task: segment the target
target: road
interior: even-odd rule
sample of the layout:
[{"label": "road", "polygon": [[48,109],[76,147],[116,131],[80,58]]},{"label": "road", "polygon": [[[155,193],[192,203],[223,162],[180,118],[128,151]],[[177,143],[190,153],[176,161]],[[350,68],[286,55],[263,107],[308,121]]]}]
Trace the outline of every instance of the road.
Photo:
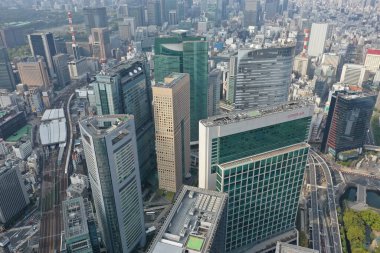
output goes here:
[{"label": "road", "polygon": [[310,175],[311,197],[311,213],[312,217],[310,219],[311,224],[312,228],[312,239],[313,249],[316,250],[320,251],[321,249],[320,225],[319,223],[318,192],[316,174],[316,170],[315,165],[311,158],[309,158],[309,171]]},{"label": "road", "polygon": [[55,103],[57,108],[64,108],[67,121],[67,142],[70,145],[66,145],[63,157],[63,161],[66,161],[60,165],[57,164],[59,147],[57,147],[53,150],[49,150],[49,154],[43,165],[43,174],[41,198],[41,223],[39,249],[39,253],[44,253],[59,252],[61,244],[61,235],[63,228],[61,205],[66,198],[66,192],[68,184],[68,174],[66,173],[66,164],[69,160],[68,157],[71,152],[71,142],[72,130],[70,116],[70,111],[67,111],[69,107],[68,104],[76,87],[78,86],[72,86],[57,99]]},{"label": "road", "polygon": [[329,210],[330,223],[329,225],[330,233],[332,241],[333,253],[342,253],[342,248],[340,234],[337,211],[336,208],[335,198],[334,187],[331,174],[329,167],[323,158],[317,153],[312,150],[310,154],[313,159],[318,162],[320,168],[322,168],[324,175],[326,179],[327,187],[327,198]]}]

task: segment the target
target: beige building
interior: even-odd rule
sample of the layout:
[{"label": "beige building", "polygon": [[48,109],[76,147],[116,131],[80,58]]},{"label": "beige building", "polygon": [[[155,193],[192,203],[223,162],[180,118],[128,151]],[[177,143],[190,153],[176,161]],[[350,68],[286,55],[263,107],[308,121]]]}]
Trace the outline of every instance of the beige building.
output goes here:
[{"label": "beige building", "polygon": [[92,45],[93,57],[99,58],[101,60],[105,60],[110,57],[111,53],[110,42],[110,33],[108,29],[109,28],[92,28]]},{"label": "beige building", "polygon": [[173,73],[164,79],[164,83],[158,83],[152,87],[153,93],[154,119],[155,123],[156,143],[157,163],[159,179],[159,188],[165,190],[172,192],[177,192],[182,186],[183,177],[189,173],[190,161],[190,79],[188,74],[178,73]]},{"label": "beige building", "polygon": [[311,65],[311,59],[307,56],[302,54],[295,57],[293,65],[293,71],[298,73],[298,74],[302,76],[306,76],[309,74]]},{"label": "beige building", "polygon": [[19,62],[17,65],[18,70],[20,75],[21,82],[29,87],[40,87],[44,89],[45,89],[49,88],[51,84],[50,81],[46,64],[42,57],[41,59],[41,57],[35,59],[24,62]]},{"label": "beige building", "polygon": [[366,67],[366,69],[373,73],[375,73],[379,68],[380,70],[380,50],[378,49],[368,49],[366,54],[364,66]]}]

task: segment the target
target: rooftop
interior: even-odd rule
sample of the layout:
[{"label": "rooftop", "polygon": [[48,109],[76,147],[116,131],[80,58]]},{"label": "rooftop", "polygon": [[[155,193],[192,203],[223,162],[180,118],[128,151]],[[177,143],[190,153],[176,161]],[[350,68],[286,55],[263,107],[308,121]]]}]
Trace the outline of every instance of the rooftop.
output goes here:
[{"label": "rooftop", "polygon": [[224,163],[218,166],[222,169],[229,169],[243,164],[252,163],[258,161],[275,156],[288,153],[302,148],[307,148],[310,146],[306,143],[300,143],[291,146],[275,150],[274,150],[264,153],[247,157],[229,162]]},{"label": "rooftop", "polygon": [[320,253],[318,252],[320,251],[307,248],[294,245],[282,242],[277,242],[276,251],[276,253]]},{"label": "rooftop", "polygon": [[167,88],[171,88],[175,86],[178,82],[180,80],[185,76],[188,74],[182,73],[171,73],[171,74],[166,77],[165,76],[164,82],[158,82],[153,86],[156,87]]},{"label": "rooftop", "polygon": [[40,134],[41,144],[44,145],[52,145],[64,143],[66,142],[67,133],[66,126],[66,122],[65,118],[60,118],[62,119],[55,119],[51,121],[46,121],[41,123],[40,128]]},{"label": "rooftop", "polygon": [[100,116],[100,115],[92,117],[86,119],[81,122],[82,127],[86,129],[92,136],[96,136],[101,137],[111,132],[117,128],[120,124],[128,121],[135,118],[131,115],[121,114],[117,114],[115,115],[108,115]]},{"label": "rooftop", "polygon": [[295,109],[299,109],[307,107],[314,106],[310,101],[304,100],[300,100],[295,102],[294,101],[258,109],[251,109],[239,111],[236,111],[226,114],[214,116],[200,121],[204,126],[208,127],[224,125],[248,120],[256,118],[260,118],[268,115],[275,114],[283,112],[291,111]]},{"label": "rooftop", "polygon": [[213,240],[223,210],[227,202],[227,194],[188,186],[184,186],[167,218],[165,222],[152,243],[148,252],[151,253],[181,253],[187,249],[193,252],[208,252]]},{"label": "rooftop", "polygon": [[79,235],[88,234],[88,230],[86,214],[83,199],[81,198],[74,198],[76,199],[71,199],[64,201],[62,206],[63,214],[64,225],[65,235],[66,240],[72,237],[79,236]]},{"label": "rooftop", "polygon": [[52,120],[65,118],[65,116],[63,108],[59,108],[61,109],[54,109],[46,110],[43,115],[41,119],[41,121],[47,121]]}]

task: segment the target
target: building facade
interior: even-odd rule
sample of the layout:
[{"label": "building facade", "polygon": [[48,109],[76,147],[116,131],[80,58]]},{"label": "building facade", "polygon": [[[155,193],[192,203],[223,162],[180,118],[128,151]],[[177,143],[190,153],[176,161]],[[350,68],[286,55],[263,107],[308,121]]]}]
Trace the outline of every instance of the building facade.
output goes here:
[{"label": "building facade", "polygon": [[157,163],[159,183],[159,188],[172,192],[176,192],[180,190],[184,177],[189,173],[190,165],[190,79],[188,74],[172,73],[161,82],[152,87],[153,93],[153,99],[156,145]]},{"label": "building facade", "polygon": [[380,69],[380,50],[378,49],[368,49],[366,55],[364,65],[366,68],[368,70],[373,73]]},{"label": "building facade", "polygon": [[6,48],[1,48],[0,46],[0,89],[6,89],[11,92],[15,90],[16,86],[15,80],[12,68]]},{"label": "building facade", "polygon": [[313,23],[311,28],[311,32],[310,37],[308,48],[308,55],[313,57],[317,57],[323,54],[325,50],[326,42],[331,36],[332,32],[332,26],[328,24],[325,24]]},{"label": "building facade", "polygon": [[92,45],[93,57],[95,57],[103,61],[107,60],[111,55],[110,34],[108,28],[93,28],[91,29],[92,37]]},{"label": "building facade", "polygon": [[68,66],[68,58],[66,54],[58,54],[54,56],[53,57],[53,62],[57,78],[58,84],[60,87],[63,87],[69,84],[71,80],[70,77],[70,72]]},{"label": "building facade", "polygon": [[244,25],[245,27],[252,26],[260,26],[261,18],[261,10],[260,1],[258,0],[247,0],[245,1],[244,12]]},{"label": "building facade", "polygon": [[248,110],[209,118],[200,122],[199,161],[199,188],[213,189],[229,194],[227,221],[226,252],[259,252],[264,248],[275,248],[276,241],[288,240],[289,237],[296,237],[295,222],[298,204],[309,147],[306,142],[309,137],[310,122],[314,110],[314,106],[306,102],[301,101],[296,103],[288,103],[257,110]]},{"label": "building facade", "polygon": [[84,8],[83,11],[85,26],[88,33],[91,33],[92,28],[104,28],[108,27],[108,20],[107,16],[106,9],[105,7],[98,7],[96,8]]},{"label": "building facade", "polygon": [[355,85],[362,86],[363,82],[368,80],[369,76],[369,72],[363,65],[353,64],[344,64],[343,67],[341,75],[340,82],[349,85]]},{"label": "building facade", "polygon": [[57,54],[56,49],[54,37],[52,33],[36,33],[28,35],[28,38],[29,44],[33,57],[42,56],[46,63],[48,68],[48,72],[50,76],[50,77],[54,77],[55,71],[54,72],[53,56]]},{"label": "building facade", "polygon": [[370,122],[377,97],[378,95],[361,93],[352,93],[343,91],[339,91],[332,95],[331,100],[321,147],[323,152],[328,152],[337,157],[340,152],[356,149],[360,152],[366,140],[368,130],[370,126]]},{"label": "building facade", "polygon": [[198,121],[207,117],[208,105],[208,43],[204,37],[189,37],[179,32],[178,31],[177,36],[155,39],[155,48],[154,67],[155,65],[154,75],[156,82],[161,82],[168,75],[173,72],[182,73],[188,73],[190,76],[190,119],[191,141],[198,141]]},{"label": "building facade", "polygon": [[38,87],[43,89],[47,89],[51,86],[50,77],[49,79],[48,69],[45,62],[42,57],[39,57],[35,59],[29,59],[26,61],[17,63],[17,68],[19,72],[20,78],[22,83],[27,85],[29,87]]},{"label": "building facade", "polygon": [[233,62],[237,65],[230,65],[230,80],[232,72],[237,74],[229,81],[228,85],[233,87],[228,87],[228,98],[233,97],[233,101],[229,101],[234,104],[236,109],[241,110],[252,108],[261,107],[286,102],[288,99],[294,55],[294,47],[275,47],[260,49],[239,49],[238,56]]},{"label": "building facade", "polygon": [[19,170],[16,166],[12,168],[1,168],[0,171],[0,222],[4,224],[8,222],[27,206],[30,202]]},{"label": "building facade", "polygon": [[92,117],[80,122],[80,126],[87,166],[88,166],[89,175],[99,227],[108,252],[114,253],[119,252],[127,253],[132,252],[136,247],[145,245],[145,235],[142,198],[137,151],[136,136],[133,116],[117,114],[115,115]]}]

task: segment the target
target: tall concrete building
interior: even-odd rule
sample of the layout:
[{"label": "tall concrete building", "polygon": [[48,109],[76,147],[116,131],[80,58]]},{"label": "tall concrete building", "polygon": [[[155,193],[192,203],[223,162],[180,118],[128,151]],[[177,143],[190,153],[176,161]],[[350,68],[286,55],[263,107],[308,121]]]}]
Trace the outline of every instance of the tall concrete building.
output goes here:
[{"label": "tall concrete building", "polygon": [[364,65],[366,68],[368,70],[373,73],[380,69],[380,50],[378,49],[368,49],[366,55]]},{"label": "tall concrete building", "polygon": [[[286,102],[288,99],[289,90],[291,82],[291,76],[294,57],[294,46],[286,47],[272,47],[260,49],[239,49],[237,58],[231,60],[230,64],[230,80],[228,84],[227,100],[232,104],[234,104],[236,109],[240,110],[250,108],[261,107]],[[235,74],[231,79],[231,76]]]},{"label": "tall concrete building", "polygon": [[163,0],[148,0],[147,5],[147,9],[148,25],[154,25],[161,26],[162,22],[162,16],[161,1]]},{"label": "tall concrete building", "polygon": [[244,25],[245,27],[252,26],[260,26],[261,18],[261,10],[260,1],[258,0],[245,0],[245,5],[243,9],[244,15]]},{"label": "tall concrete building", "polygon": [[130,18],[134,18],[135,26],[137,27],[146,25],[145,24],[145,17],[143,5],[142,5],[138,3],[133,3],[135,4],[129,4],[128,7],[128,15]]},{"label": "tall concrete building", "polygon": [[158,168],[159,188],[172,192],[177,192],[181,188],[184,177],[189,173],[190,165],[190,79],[188,74],[176,73],[172,73],[164,79],[164,82],[159,82],[152,87],[153,93],[153,100],[156,141],[157,167]]},{"label": "tall concrete building", "polygon": [[367,81],[369,78],[369,71],[364,67],[366,66],[355,64],[344,64],[343,67],[341,75],[340,82],[345,84],[362,86],[363,82]]},{"label": "tall concrete building", "polygon": [[[179,194],[173,206],[164,223],[153,240],[147,252],[150,253],[161,253],[165,252],[170,253],[190,252],[195,253],[205,253],[209,252],[216,253],[225,253],[224,246],[226,230],[226,214],[228,194],[198,188],[189,186],[184,186],[182,190]],[[192,231],[199,231],[197,234]]]},{"label": "tall concrete building", "polygon": [[52,33],[35,33],[28,35],[28,38],[29,44],[32,54],[35,58],[38,56],[42,56],[47,64],[48,70],[50,77],[54,77],[55,72],[54,71],[53,56],[56,55],[56,49],[55,44],[54,37]]},{"label": "tall concrete building", "polygon": [[246,110],[213,117],[200,121],[199,160],[199,187],[229,193],[229,202],[227,218],[226,252],[260,252],[264,250],[275,249],[277,241],[289,242],[297,239],[297,232],[295,228],[296,215],[309,148],[307,143],[311,119],[315,106],[303,100],[265,108],[258,110]]},{"label": "tall concrete building", "polygon": [[109,28],[93,28],[92,30],[91,28],[92,38],[92,45],[93,57],[99,58],[99,59],[103,61],[107,59],[111,56],[110,33],[108,29]]},{"label": "tall concrete building", "polygon": [[204,37],[192,37],[188,36],[182,31],[175,31],[175,36],[158,38],[155,39],[154,75],[156,82],[160,82],[168,75],[173,72],[186,73],[190,74],[190,117],[191,141],[198,141],[198,122],[202,119],[207,118],[208,104],[208,43]]},{"label": "tall concrete building", "polygon": [[152,98],[151,91],[151,84],[149,74],[149,69],[144,59],[134,59],[134,60],[121,63],[107,70],[103,71],[96,76],[96,80],[92,83],[95,96],[97,115],[104,115],[124,113],[134,115],[135,121],[137,139],[138,155],[140,172],[142,183],[148,183],[152,184],[157,181],[154,177],[156,174],[156,166],[154,136],[154,124],[151,105]]},{"label": "tall concrete building", "polygon": [[279,0],[265,0],[265,15],[266,19],[270,19],[274,18],[277,13],[278,15],[279,7],[280,3]]},{"label": "tall concrete building", "polygon": [[4,224],[8,222],[21,211],[29,204],[29,198],[26,191],[19,169],[17,167],[9,168],[4,167],[0,169],[0,222]]},{"label": "tall concrete building", "polygon": [[209,73],[209,77],[208,98],[208,116],[213,116],[218,114],[219,112],[219,106],[221,94],[222,78],[222,71],[218,69],[214,69]]},{"label": "tall concrete building", "polygon": [[85,26],[88,33],[91,33],[92,28],[107,28],[108,26],[108,20],[107,16],[106,9],[105,7],[97,7],[95,8],[84,8],[83,11]]},{"label": "tall concrete building", "polygon": [[313,57],[317,57],[323,54],[325,50],[326,42],[331,36],[332,34],[332,26],[326,23],[313,23],[311,28],[311,32],[310,37],[308,48],[308,55]]},{"label": "tall concrete building", "polygon": [[11,92],[15,90],[16,86],[15,80],[11,64],[9,58],[6,48],[0,48],[0,89],[6,89]]},{"label": "tall concrete building", "polygon": [[17,65],[17,68],[19,72],[20,78],[22,83],[27,85],[29,87],[39,87],[43,89],[48,89],[51,85],[46,64],[42,57],[39,57],[35,59],[34,58],[30,58],[23,62],[19,62]]},{"label": "tall concrete building", "polygon": [[68,58],[66,54],[58,54],[54,56],[53,57],[53,62],[57,78],[58,84],[60,87],[63,87],[69,84],[71,80],[70,78],[70,74],[68,66]]},{"label": "tall concrete building", "polygon": [[70,199],[63,201],[62,205],[62,209],[64,226],[64,236],[67,252],[74,253],[100,253],[97,231],[96,226],[95,219],[92,208],[92,203],[86,199],[84,199],[81,197]]},{"label": "tall concrete building", "polygon": [[360,153],[366,140],[372,114],[377,98],[377,94],[369,94],[353,92],[338,91],[334,93],[331,99],[328,115],[326,120],[326,124],[322,141],[321,148],[323,152],[329,152],[337,158],[340,152],[356,149]]},{"label": "tall concrete building", "polygon": [[127,253],[132,252],[136,247],[145,245],[144,213],[143,210],[136,140],[134,117],[129,115],[116,114],[116,115],[101,116],[91,117],[80,122],[80,127],[86,161],[89,173],[90,183],[92,191],[97,218],[100,230],[108,252],[113,253]]}]

